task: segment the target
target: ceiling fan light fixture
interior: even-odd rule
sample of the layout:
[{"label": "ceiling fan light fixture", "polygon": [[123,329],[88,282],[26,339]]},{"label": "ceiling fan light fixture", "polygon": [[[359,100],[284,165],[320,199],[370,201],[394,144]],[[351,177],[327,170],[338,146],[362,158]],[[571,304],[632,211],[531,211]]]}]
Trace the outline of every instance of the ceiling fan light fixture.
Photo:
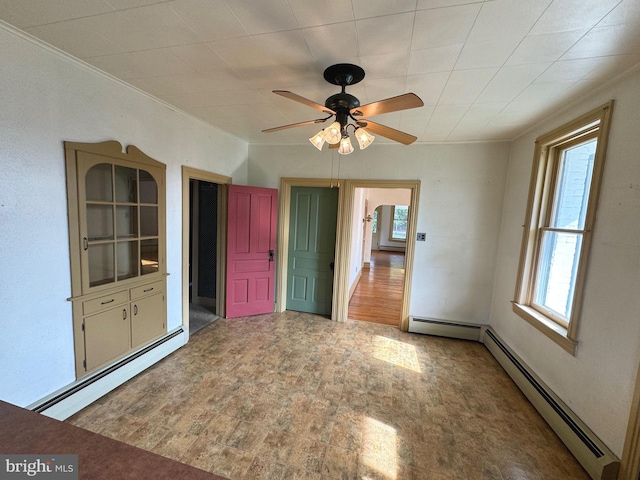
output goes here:
[{"label": "ceiling fan light fixture", "polygon": [[341,131],[342,128],[339,122],[336,121],[324,130],[323,136],[325,141],[330,144],[336,144],[340,142],[342,136]]},{"label": "ceiling fan light fixture", "polygon": [[366,148],[374,141],[375,137],[361,127],[366,127],[378,135],[402,144],[408,145],[416,141],[417,137],[371,121],[366,118],[359,118],[395,112],[424,106],[424,102],[414,93],[407,93],[362,105],[357,97],[346,92],[346,88],[356,84],[363,80],[365,76],[364,70],[356,65],[345,63],[331,65],[325,69],[323,76],[328,83],[341,87],[341,92],[328,97],[323,104],[317,103],[287,90],[273,90],[273,93],[307,106],[329,115],[322,118],[280,126],[263,130],[264,133],[278,132],[286,129],[314,124],[323,123],[331,119],[335,120],[331,125],[309,140],[317,148],[321,150],[324,143],[329,143],[331,148],[340,148],[340,153],[344,155],[352,153],[353,149],[347,133],[347,128],[352,126],[361,150]]},{"label": "ceiling fan light fixture", "polygon": [[325,130],[321,130],[321,131],[309,139],[309,140],[317,149],[321,151],[323,146],[325,142],[325,139],[323,135]]},{"label": "ceiling fan light fixture", "polygon": [[356,130],[355,134],[361,150],[367,148],[375,140],[375,136],[372,135],[363,128],[361,127]]},{"label": "ceiling fan light fixture", "polygon": [[352,145],[348,136],[344,136],[340,141],[340,145],[338,151],[338,153],[342,155],[346,155],[351,154],[354,150],[353,146]]}]

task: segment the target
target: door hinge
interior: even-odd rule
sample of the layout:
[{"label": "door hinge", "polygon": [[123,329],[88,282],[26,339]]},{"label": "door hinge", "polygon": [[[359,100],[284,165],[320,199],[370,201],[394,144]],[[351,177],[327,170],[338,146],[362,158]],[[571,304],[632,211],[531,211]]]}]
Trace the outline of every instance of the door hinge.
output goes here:
[{"label": "door hinge", "polygon": [[83,320],[82,325],[82,330],[84,333],[85,329],[85,323]]}]

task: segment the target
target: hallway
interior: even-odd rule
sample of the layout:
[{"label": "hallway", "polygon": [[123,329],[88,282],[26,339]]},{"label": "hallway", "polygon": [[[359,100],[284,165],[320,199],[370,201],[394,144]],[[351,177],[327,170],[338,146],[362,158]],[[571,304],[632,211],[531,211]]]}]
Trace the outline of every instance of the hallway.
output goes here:
[{"label": "hallway", "polygon": [[361,277],[349,303],[348,318],[358,320],[389,325],[398,326],[401,312],[403,283],[404,279],[404,264],[405,256],[403,252],[372,251],[370,268],[363,268]]}]

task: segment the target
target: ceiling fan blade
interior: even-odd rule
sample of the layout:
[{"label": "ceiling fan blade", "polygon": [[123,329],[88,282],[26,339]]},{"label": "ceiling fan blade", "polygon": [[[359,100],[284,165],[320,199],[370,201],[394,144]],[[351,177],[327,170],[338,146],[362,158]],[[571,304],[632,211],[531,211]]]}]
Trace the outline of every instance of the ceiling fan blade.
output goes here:
[{"label": "ceiling fan blade", "polygon": [[420,107],[424,105],[423,101],[418,96],[413,93],[407,93],[402,95],[371,103],[351,109],[350,113],[355,116],[371,116],[398,111],[403,110]]},{"label": "ceiling fan blade", "polygon": [[340,142],[339,142],[335,144],[328,144],[328,148],[331,149],[336,149],[340,147]]},{"label": "ceiling fan blade", "polygon": [[368,131],[374,133],[403,144],[408,145],[417,140],[417,137],[392,128],[371,121],[367,119],[363,119],[362,121],[357,121],[358,125],[364,128]]},{"label": "ceiling fan blade", "polygon": [[284,97],[298,102],[308,106],[322,112],[334,115],[336,112],[324,106],[303,97],[292,92],[288,91],[278,90],[274,90],[273,93],[277,94]]},{"label": "ceiling fan blade", "polygon": [[291,128],[313,124],[322,123],[332,117],[330,117],[302,122],[281,126],[262,130],[263,133],[269,133],[278,131]]}]

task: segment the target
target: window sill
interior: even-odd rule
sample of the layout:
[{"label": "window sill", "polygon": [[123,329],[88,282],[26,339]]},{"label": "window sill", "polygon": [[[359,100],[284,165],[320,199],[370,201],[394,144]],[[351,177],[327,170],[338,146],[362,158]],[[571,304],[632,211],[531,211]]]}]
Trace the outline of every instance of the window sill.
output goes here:
[{"label": "window sill", "polygon": [[514,312],[533,326],[572,355],[575,356],[578,342],[569,338],[567,329],[559,325],[537,311],[527,306],[512,302]]}]

